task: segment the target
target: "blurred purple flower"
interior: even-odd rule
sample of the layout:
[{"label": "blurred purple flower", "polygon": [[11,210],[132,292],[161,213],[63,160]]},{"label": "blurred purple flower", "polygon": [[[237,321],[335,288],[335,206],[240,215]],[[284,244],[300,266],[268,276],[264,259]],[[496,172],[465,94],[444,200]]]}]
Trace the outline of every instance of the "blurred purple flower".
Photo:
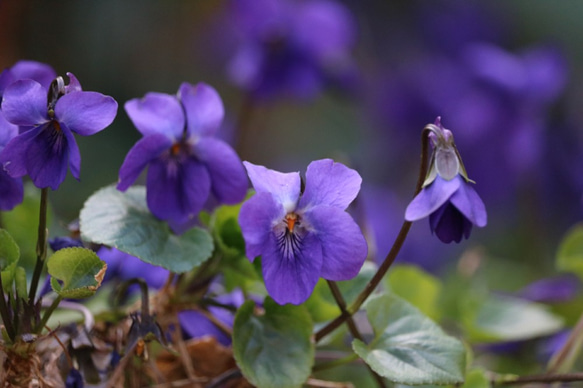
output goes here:
[{"label": "blurred purple flower", "polygon": [[244,163],[256,194],[243,204],[239,216],[239,222],[246,245],[246,256],[251,260],[262,255],[262,269],[266,287],[269,293],[277,303],[283,304],[287,303],[300,304],[308,298],[320,277],[330,280],[347,280],[356,276],[367,256],[367,244],[358,225],[345,210],[356,197],[360,189],[361,177],[357,172],[330,159],[311,162],[307,169],[305,191],[300,195],[301,186],[299,173],[282,173],[249,163]]},{"label": "blurred purple flower", "polygon": [[195,85],[184,83],[180,87],[177,96],[160,93],[148,93],[143,99],[133,99],[125,103],[125,110],[134,124],[144,137],[136,143],[127,155],[120,169],[117,189],[124,191],[133,183],[144,169],[149,166],[147,181],[147,203],[150,210],[156,217],[170,222],[172,226],[181,225],[192,220],[203,207],[212,192],[221,203],[236,204],[245,198],[248,184],[244,169],[237,154],[228,144],[214,137],[223,119],[224,111],[222,101],[215,89],[203,83]]},{"label": "blurred purple flower", "polygon": [[528,285],[518,292],[518,295],[523,298],[536,302],[553,303],[558,303],[567,301],[575,297],[579,292],[581,288],[581,283],[575,275],[565,275],[549,278],[545,278],[532,283]]},{"label": "blurred purple flower", "polygon": [[0,153],[0,160],[10,177],[21,177],[28,174],[36,186],[40,188],[50,187],[55,191],[64,180],[69,166],[74,177],[79,179],[81,157],[73,133],[85,136],[94,134],[102,130],[112,122],[117,112],[117,102],[112,98],[96,92],[86,92],[81,90],[81,85],[72,73],[67,73],[71,84],[65,85],[62,77],[57,77],[52,83],[49,91],[39,83],[30,79],[19,80],[8,85],[4,91],[2,106],[2,112],[7,121],[15,125],[28,128],[10,141]]},{"label": "blurred purple flower", "polygon": [[229,22],[234,23],[234,28],[238,31],[239,44],[229,65],[228,71],[231,78],[237,85],[253,94],[257,98],[270,98],[280,94],[287,94],[301,98],[309,98],[314,96],[320,91],[327,80],[343,81],[351,79],[354,74],[354,68],[350,56],[350,51],[354,46],[356,38],[355,22],[348,9],[341,4],[330,0],[316,0],[308,2],[291,0],[234,0],[229,3],[230,7]]},{"label": "blurred purple flower", "polygon": [[484,204],[471,185],[464,168],[454,143],[452,133],[443,127],[438,116],[434,125],[430,125],[431,131],[430,138],[434,147],[430,169],[422,189],[407,207],[405,217],[406,221],[415,221],[429,216],[431,230],[442,242],[447,243],[454,241],[459,243],[463,237],[468,238],[471,232],[472,225],[483,227],[487,222],[487,216]]},{"label": "blurred purple flower", "polygon": [[[203,314],[197,311],[191,310],[187,310],[179,313],[178,315],[180,323],[185,334],[190,338],[198,338],[207,335],[213,336],[223,345],[228,346],[231,342],[231,338],[222,331]],[[230,293],[218,296],[213,299],[226,307],[231,306],[234,310],[240,307],[244,301],[244,296],[241,290],[237,289]],[[217,320],[229,327],[232,327],[234,320],[234,311],[231,311],[224,307],[212,306],[211,304],[208,308],[209,313],[213,315]]]},{"label": "blurred purple flower", "polygon": [[155,289],[162,288],[168,277],[169,271],[161,267],[150,264],[143,261],[136,257],[114,248],[103,246],[97,252],[98,257],[107,263],[107,269],[104,281],[108,281],[113,279],[126,280],[134,278],[141,278],[151,287]]}]

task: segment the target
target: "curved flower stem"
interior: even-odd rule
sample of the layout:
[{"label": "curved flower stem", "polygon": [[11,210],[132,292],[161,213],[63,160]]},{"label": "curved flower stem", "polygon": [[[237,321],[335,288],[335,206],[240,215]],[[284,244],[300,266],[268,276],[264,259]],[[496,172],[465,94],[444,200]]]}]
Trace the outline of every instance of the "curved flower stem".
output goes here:
[{"label": "curved flower stem", "polygon": [[30,287],[28,298],[29,305],[33,306],[35,302],[35,298],[42,271],[44,267],[47,250],[47,234],[48,236],[47,224],[48,189],[49,188],[41,188],[41,194],[39,216],[39,220],[37,244],[36,248],[37,258]]},{"label": "curved flower stem", "polygon": [[[338,327],[358,310],[378,285],[396,258],[406,238],[412,224],[410,221],[404,221],[400,231],[392,247],[381,266],[352,304],[346,310],[346,314],[345,312],[318,331],[315,336],[316,343]],[[422,146],[419,174],[414,196],[420,192],[427,174],[428,166],[428,155],[429,135],[432,130],[430,123],[423,129],[421,138]]]},{"label": "curved flower stem", "polygon": [[[337,285],[334,281],[327,280],[327,282],[334,298],[338,305],[342,313],[346,313],[346,303]],[[360,341],[365,342],[363,337],[359,331],[351,315],[348,315],[346,322],[352,336]],[[386,388],[386,385],[382,377],[383,376],[378,375],[367,363],[367,367],[377,382],[380,387]]]},{"label": "curved flower stem", "polygon": [[527,376],[505,375],[490,374],[490,382],[494,385],[518,385],[534,383],[548,383],[583,381],[583,372],[574,372],[576,373],[556,374],[526,375]]}]

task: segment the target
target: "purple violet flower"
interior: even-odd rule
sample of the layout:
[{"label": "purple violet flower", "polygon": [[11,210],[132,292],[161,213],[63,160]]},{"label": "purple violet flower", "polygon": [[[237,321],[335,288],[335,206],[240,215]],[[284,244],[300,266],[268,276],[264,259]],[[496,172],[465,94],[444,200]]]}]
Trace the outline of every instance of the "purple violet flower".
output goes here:
[{"label": "purple violet flower", "polygon": [[62,77],[57,77],[52,83],[49,91],[41,84],[31,79],[19,80],[8,85],[4,91],[2,106],[2,113],[8,122],[26,128],[17,136],[12,138],[0,154],[0,162],[11,177],[21,177],[28,174],[36,186],[40,188],[50,187],[55,191],[65,178],[69,167],[73,176],[79,179],[81,157],[73,132],[86,137],[102,130],[112,122],[117,112],[117,102],[111,97],[95,92],[82,91],[81,86],[73,73],[67,73],[70,80],[69,85],[65,85]]},{"label": "purple violet flower", "polygon": [[39,83],[48,90],[51,83],[57,76],[57,74],[51,66],[43,63],[29,60],[20,60],[11,67],[6,69],[0,73],[0,97],[2,96],[6,87],[17,80],[26,79],[31,79]]},{"label": "purple violet flower", "polygon": [[453,134],[442,126],[440,117],[438,117],[433,125],[429,125],[431,131],[430,136],[434,149],[429,172],[423,188],[407,207],[405,217],[406,221],[415,221],[429,216],[431,230],[442,242],[447,243],[454,241],[459,243],[463,237],[468,238],[471,232],[472,224],[482,228],[487,222],[487,216],[484,204],[471,185],[453,139]]},{"label": "purple violet flower", "polygon": [[358,194],[362,179],[356,171],[330,159],[311,162],[307,169],[305,191],[300,195],[301,185],[299,172],[283,173],[244,162],[256,194],[243,204],[239,216],[239,222],[246,245],[246,256],[251,260],[258,256],[262,256],[262,271],[267,291],[278,304],[301,304],[310,296],[319,278],[337,281],[350,279],[357,275],[367,255],[367,243],[358,225],[345,210]]},{"label": "purple violet flower", "polygon": [[149,166],[146,186],[148,207],[155,216],[177,226],[187,223],[200,211],[212,192],[221,203],[233,204],[242,201],[246,194],[248,184],[244,169],[236,152],[226,143],[213,136],[223,120],[224,108],[220,97],[214,88],[203,83],[195,85],[184,83],[180,86],[177,96],[154,92],[148,93],[141,99],[133,99],[125,103],[125,109],[131,120],[144,137],[136,143],[127,155],[120,169],[117,189],[124,191],[133,183],[144,169]]},{"label": "purple violet flower", "polygon": [[232,23],[239,34],[240,43],[229,65],[229,74],[234,83],[253,94],[256,98],[269,98],[283,93],[302,98],[314,97],[328,80],[336,81],[340,84],[354,77],[354,67],[349,54],[356,41],[356,24],[349,10],[339,3],[329,0],[315,0],[311,2],[283,0],[237,0],[230,3],[231,11],[228,20]]}]

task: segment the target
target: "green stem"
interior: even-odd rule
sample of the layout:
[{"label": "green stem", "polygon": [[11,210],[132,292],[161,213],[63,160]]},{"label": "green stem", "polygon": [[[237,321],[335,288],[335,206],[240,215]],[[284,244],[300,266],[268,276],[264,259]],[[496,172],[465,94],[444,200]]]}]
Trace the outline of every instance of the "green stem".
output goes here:
[{"label": "green stem", "polygon": [[50,317],[55,310],[58,306],[61,301],[62,301],[63,297],[59,295],[53,301],[49,307],[45,312],[43,315],[41,320],[34,330],[35,333],[40,333],[47,323]]},{"label": "green stem", "polygon": [[38,285],[42,271],[44,267],[47,250],[47,237],[48,233],[47,226],[48,191],[48,188],[41,189],[41,194],[39,214],[39,220],[37,244],[36,248],[37,258],[30,287],[28,298],[28,302],[31,307],[34,305]]},{"label": "green stem", "polygon": [[315,372],[340,366],[353,362],[359,359],[359,356],[355,353],[353,353],[345,357],[330,361],[316,365],[313,367],[312,371]]},{"label": "green stem", "polygon": [[10,339],[14,342],[16,334],[10,315],[6,301],[2,279],[0,275],[0,314],[2,318],[7,333]]},{"label": "green stem", "polygon": [[559,372],[563,369],[570,369],[574,361],[581,350],[583,343],[583,313],[579,319],[562,348],[557,351],[552,357],[548,364],[547,371],[550,374]]},{"label": "green stem", "polygon": [[[346,308],[346,303],[337,285],[334,281],[327,280],[329,287],[334,298],[342,313],[345,314],[347,313]],[[349,315],[346,321],[347,325],[352,336],[360,341],[365,342],[363,337],[359,331],[352,317]],[[382,376],[378,375],[368,364],[366,364],[367,368],[372,375],[375,379],[380,387],[386,388],[386,385]]]},{"label": "green stem", "polygon": [[525,376],[507,375],[491,375],[490,380],[493,385],[518,385],[536,383],[545,383],[547,384],[561,382],[570,382],[583,381],[583,372],[575,372],[577,373],[555,374],[529,375]]},{"label": "green stem", "polygon": [[[400,231],[392,247],[381,266],[352,304],[347,308],[346,312],[335,319],[318,331],[315,336],[316,343],[338,327],[350,317],[359,310],[359,309],[376,288],[396,258],[409,232],[412,222],[408,221],[404,221]],[[431,131],[427,125],[422,132],[422,142],[421,159],[418,179],[414,195],[415,196],[420,192],[427,174],[428,166],[428,150],[429,140],[428,136]]]}]

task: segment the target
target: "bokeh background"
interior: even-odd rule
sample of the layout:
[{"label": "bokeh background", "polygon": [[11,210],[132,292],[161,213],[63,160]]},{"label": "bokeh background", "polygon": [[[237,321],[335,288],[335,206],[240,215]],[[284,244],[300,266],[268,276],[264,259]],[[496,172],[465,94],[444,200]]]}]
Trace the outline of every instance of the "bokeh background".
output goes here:
[{"label": "bokeh background", "polygon": [[555,274],[553,257],[562,234],[582,217],[583,169],[583,141],[581,100],[583,51],[579,42],[583,2],[535,0],[442,1],[389,0],[339,1],[350,11],[354,42],[343,64],[346,72],[324,80],[323,87],[311,93],[272,93],[259,97],[234,82],[228,72],[244,35],[228,1],[162,0],[45,1],[0,0],[0,68],[8,67],[23,58],[51,64],[59,74],[73,72],[85,88],[113,96],[121,106],[112,126],[90,138],[77,137],[82,156],[81,182],[69,177],[57,192],[50,193],[55,215],[64,223],[74,220],[87,197],[102,186],[115,182],[125,154],[140,137],[123,110],[123,103],[151,91],[175,93],[182,82],[207,82],[216,88],[224,100],[226,115],[222,135],[236,146],[242,159],[285,171],[303,171],[311,160],[330,156],[359,170],[364,180],[362,193],[353,209],[371,239],[371,252],[381,258],[386,254],[401,223],[416,180],[421,129],[440,115],[444,126],[453,131],[467,169],[487,207],[490,219],[487,228],[474,230],[470,239],[459,244],[442,245],[430,232],[427,221],[417,222],[399,260],[415,263],[438,275],[459,264],[463,254],[495,264],[483,266],[492,273],[492,288],[514,292],[534,280]]}]

